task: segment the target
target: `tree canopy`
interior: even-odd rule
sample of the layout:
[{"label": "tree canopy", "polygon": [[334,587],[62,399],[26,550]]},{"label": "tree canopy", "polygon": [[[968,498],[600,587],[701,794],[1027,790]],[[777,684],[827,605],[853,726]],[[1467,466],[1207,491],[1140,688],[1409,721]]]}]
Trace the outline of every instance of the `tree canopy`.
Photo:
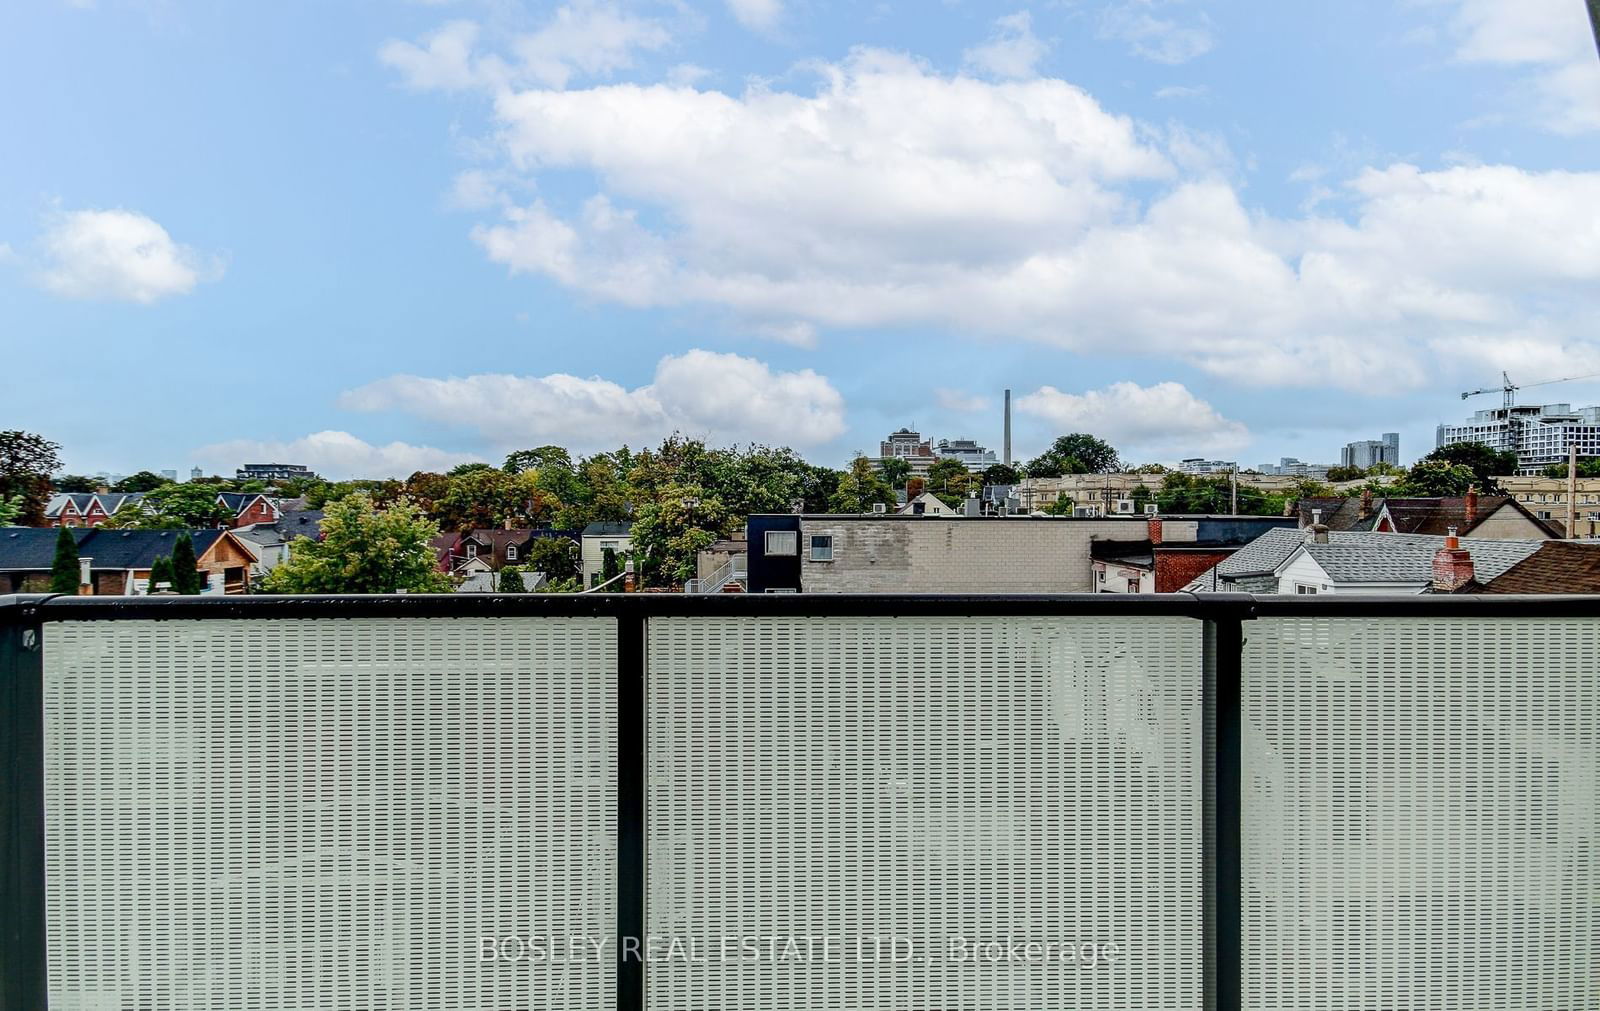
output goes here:
[{"label": "tree canopy", "polygon": [[440,532],[408,499],[402,498],[382,510],[376,507],[368,496],[358,493],[327,503],[320,528],[321,540],[299,537],[292,544],[289,559],[269,572],[262,585],[268,593],[449,593],[453,587],[449,576],[439,571],[430,541]]},{"label": "tree canopy", "polygon": [[59,528],[50,577],[50,592],[61,594],[76,594],[79,587],[80,574],[79,557],[75,537],[72,528],[64,526]]},{"label": "tree canopy", "polygon": [[[1472,474],[1473,482],[1480,492],[1497,492],[1501,489],[1496,478],[1516,474],[1518,463],[1516,454],[1508,451],[1498,451],[1482,443],[1463,442],[1440,447],[1429,453],[1411,468],[1403,482],[1409,486],[1438,485],[1442,479],[1434,470],[1419,474],[1417,468],[1425,464],[1439,463],[1467,468]],[[1460,492],[1441,492],[1432,494],[1464,494],[1465,488]],[[1453,486],[1454,481],[1444,481],[1448,485]]]},{"label": "tree canopy", "polygon": [[218,492],[215,486],[190,482],[182,484],[167,483],[147,493],[138,505],[126,505],[110,517],[106,526],[133,529],[181,529],[210,528],[231,518],[233,511],[217,500]]},{"label": "tree canopy", "polygon": [[1058,437],[1046,451],[1029,462],[1024,469],[1028,477],[1058,477],[1069,474],[1115,472],[1121,464],[1117,452],[1110,444],[1095,436],[1085,433],[1073,433]]},{"label": "tree canopy", "polygon": [[50,475],[60,469],[59,445],[39,435],[20,430],[0,430],[0,499],[20,498],[22,506],[22,520],[30,526],[43,523],[45,509],[51,493]]}]

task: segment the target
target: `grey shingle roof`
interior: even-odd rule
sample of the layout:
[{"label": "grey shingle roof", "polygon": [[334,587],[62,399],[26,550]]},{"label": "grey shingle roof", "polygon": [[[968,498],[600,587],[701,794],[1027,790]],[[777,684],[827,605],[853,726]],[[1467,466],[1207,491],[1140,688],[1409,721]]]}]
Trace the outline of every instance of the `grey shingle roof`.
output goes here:
[{"label": "grey shingle roof", "polygon": [[1247,544],[1217,566],[1217,575],[1226,578],[1235,578],[1243,575],[1272,572],[1309,538],[1308,531],[1290,527],[1271,529]]},{"label": "grey shingle roof", "polygon": [[[91,557],[93,570],[145,569],[159,556],[170,555],[177,536],[185,533],[190,536],[197,556],[204,554],[224,532],[219,530],[176,531],[172,530],[120,530],[101,528],[75,528],[73,532],[80,557]],[[0,570],[47,570],[52,566],[58,530],[54,528],[7,528],[0,531]]]},{"label": "grey shingle roof", "polygon": [[602,536],[625,535],[630,534],[632,523],[606,522],[596,522],[590,524],[583,529],[582,536]]},{"label": "grey shingle roof", "polygon": [[[1433,558],[1445,541],[1444,537],[1355,531],[1330,532],[1328,543],[1305,542],[1306,552],[1337,582],[1374,583],[1431,583]],[[1538,550],[1544,542],[1472,539],[1461,542],[1472,556],[1476,578],[1481,582],[1493,579]]]}]

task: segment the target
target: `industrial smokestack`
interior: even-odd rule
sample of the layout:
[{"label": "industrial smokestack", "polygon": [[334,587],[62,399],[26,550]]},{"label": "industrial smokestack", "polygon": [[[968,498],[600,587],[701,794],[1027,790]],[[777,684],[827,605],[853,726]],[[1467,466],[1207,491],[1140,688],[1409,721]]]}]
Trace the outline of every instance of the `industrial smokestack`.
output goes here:
[{"label": "industrial smokestack", "polygon": [[1004,392],[1004,425],[1003,448],[1003,463],[1009,467],[1012,463],[1011,412],[1011,390],[1007,388]]}]

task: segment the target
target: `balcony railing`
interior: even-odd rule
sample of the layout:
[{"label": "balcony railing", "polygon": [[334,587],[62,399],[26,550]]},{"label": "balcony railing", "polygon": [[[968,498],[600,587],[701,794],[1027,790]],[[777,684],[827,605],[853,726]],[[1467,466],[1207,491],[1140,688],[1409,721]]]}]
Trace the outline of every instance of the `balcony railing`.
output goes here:
[{"label": "balcony railing", "polygon": [[1592,1009],[1600,992],[1600,601],[1591,598],[1275,597],[1182,595],[1029,597],[542,595],[313,598],[0,598],[0,1009],[368,1009],[1355,1008]]}]

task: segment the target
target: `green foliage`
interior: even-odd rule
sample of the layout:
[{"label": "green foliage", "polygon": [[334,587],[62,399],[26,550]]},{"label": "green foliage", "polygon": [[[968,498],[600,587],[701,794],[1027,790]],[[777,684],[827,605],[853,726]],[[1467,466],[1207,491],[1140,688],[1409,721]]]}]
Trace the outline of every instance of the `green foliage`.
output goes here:
[{"label": "green foliage", "polygon": [[1144,475],[1159,475],[1169,473],[1169,468],[1162,464],[1158,463],[1147,463],[1126,469],[1128,473]]},{"label": "green foliage", "polygon": [[602,559],[601,570],[598,576],[599,583],[603,585],[623,573],[623,567],[614,548],[607,547],[602,550]]},{"label": "green foliage", "polygon": [[[1577,476],[1584,479],[1600,478],[1600,456],[1580,457],[1578,461]],[[1550,465],[1544,470],[1544,475],[1549,478],[1566,479],[1568,475],[1568,467],[1566,463]]]},{"label": "green foliage", "polygon": [[[641,507],[630,531],[637,576],[643,586],[678,585],[695,574],[698,551],[716,540],[744,517],[731,513],[721,499],[700,486],[671,483],[660,489],[658,499]],[[609,576],[602,570],[602,581]]]},{"label": "green foliage", "polygon": [[827,511],[838,513],[870,513],[875,502],[893,506],[896,501],[894,492],[878,475],[870,460],[859,453],[853,460],[850,468],[839,480],[836,489],[830,498]]},{"label": "green foliage", "polygon": [[51,571],[50,584],[50,592],[62,594],[76,594],[80,583],[79,556],[72,528],[61,526],[59,530]]},{"label": "green foliage", "polygon": [[944,458],[935,462],[930,469],[926,485],[944,503],[951,506],[958,506],[972,492],[977,491],[980,483],[976,475],[972,474],[961,461],[951,458]]},{"label": "green foliage", "polygon": [[1328,468],[1327,481],[1339,483],[1358,480],[1366,476],[1366,471],[1361,468],[1352,466],[1337,466]]},{"label": "green foliage", "polygon": [[1478,482],[1477,476],[1469,466],[1462,464],[1453,464],[1442,459],[1425,458],[1412,467],[1405,477],[1395,487],[1393,493],[1404,496],[1425,497],[1460,497]]},{"label": "green foliage", "polygon": [[362,494],[368,497],[377,508],[384,508],[393,503],[405,493],[405,487],[401,482],[392,480],[352,480],[337,482],[319,482],[307,489],[305,496],[310,509],[322,509],[329,502],[348,497],[353,494]]},{"label": "green foliage", "polygon": [[173,591],[185,595],[198,595],[204,585],[201,575],[197,568],[197,561],[191,536],[186,530],[176,533],[174,546],[171,558]]},{"label": "green foliage", "polygon": [[578,545],[566,536],[536,537],[528,547],[526,566],[528,571],[543,572],[552,583],[561,580],[569,580],[577,578],[580,552]]},{"label": "green foliage", "polygon": [[233,517],[231,510],[217,500],[218,493],[215,486],[191,482],[183,484],[167,483],[147,493],[139,506],[128,505],[119,510],[107,522],[107,526],[129,529],[181,529],[210,528]]},{"label": "green foliage", "polygon": [[[1517,460],[1515,453],[1495,450],[1483,444],[1467,442],[1448,445],[1434,450],[1413,466],[1406,479],[1408,484],[1418,480],[1417,467],[1425,463],[1443,463],[1449,465],[1466,467],[1473,474],[1473,482],[1480,492],[1499,492],[1499,486],[1496,477],[1516,474]],[[1431,481],[1435,484],[1440,483],[1436,475]],[[1464,494],[1464,489],[1460,492],[1446,494]]]},{"label": "green foliage", "polygon": [[[1230,512],[1233,490],[1229,476],[1199,476],[1169,471],[1161,489],[1154,497],[1160,511],[1166,514],[1226,514]],[[1238,513],[1244,515],[1281,515],[1285,503],[1285,496],[1266,493],[1261,489],[1241,483],[1237,489]],[[1307,489],[1327,489],[1316,482],[1301,482]]]},{"label": "green foliage", "polygon": [[84,475],[62,475],[51,480],[55,491],[59,493],[92,493],[98,490],[100,482],[95,478]]},{"label": "green foliage", "polygon": [[28,526],[43,523],[44,510],[51,492],[50,475],[60,469],[59,445],[38,435],[20,430],[0,430],[0,498],[9,499],[19,496],[22,501],[22,519]]},{"label": "green foliage", "polygon": [[1120,464],[1116,450],[1103,440],[1087,433],[1075,433],[1058,437],[1046,451],[1027,464],[1025,469],[1028,477],[1059,477],[1067,474],[1090,473],[1108,473],[1116,471]]},{"label": "green foliage", "polygon": [[121,493],[135,493],[152,491],[168,483],[168,479],[155,473],[145,470],[126,477],[110,486],[111,491]]},{"label": "green foliage", "polygon": [[574,465],[570,454],[565,448],[553,445],[547,445],[533,449],[515,451],[507,455],[502,469],[508,473],[517,474],[530,470],[537,471],[548,469],[564,470],[568,472],[574,472]]},{"label": "green foliage", "polygon": [[492,467],[480,466],[465,471],[448,479],[442,495],[433,501],[428,514],[442,529],[463,532],[478,529],[524,528],[547,525],[557,512],[558,504],[552,496],[538,487],[535,474],[528,472],[513,474]]},{"label": "green foliage", "polygon": [[451,578],[438,571],[430,540],[438,534],[438,527],[424,516],[409,500],[401,498],[385,509],[376,508],[368,495],[355,494],[327,503],[319,540],[302,537],[294,540],[288,561],[268,572],[262,587],[268,593],[443,593],[452,590]]},{"label": "green foliage", "polygon": [[154,593],[165,584],[165,591],[182,593],[177,584],[175,566],[171,557],[163,555],[156,558],[152,563],[147,582],[147,593]]},{"label": "green foliage", "polygon": [[1016,468],[1002,464],[992,464],[981,473],[981,481],[984,486],[999,485],[1014,485],[1020,483],[1022,475]]},{"label": "green foliage", "polygon": [[519,593],[527,592],[526,587],[521,577],[522,570],[516,566],[504,566],[499,572],[497,582],[497,592],[504,594]]},{"label": "green foliage", "polygon": [[906,459],[899,457],[890,457],[879,460],[878,469],[881,477],[892,488],[902,488],[911,474],[911,465]]},{"label": "green foliage", "polygon": [[455,478],[476,472],[495,469],[490,464],[481,462],[470,462],[458,465],[446,473],[448,477]]},{"label": "green foliage", "polygon": [[8,498],[0,497],[0,527],[15,525],[17,519],[21,516],[24,506],[22,496],[12,496]]}]

